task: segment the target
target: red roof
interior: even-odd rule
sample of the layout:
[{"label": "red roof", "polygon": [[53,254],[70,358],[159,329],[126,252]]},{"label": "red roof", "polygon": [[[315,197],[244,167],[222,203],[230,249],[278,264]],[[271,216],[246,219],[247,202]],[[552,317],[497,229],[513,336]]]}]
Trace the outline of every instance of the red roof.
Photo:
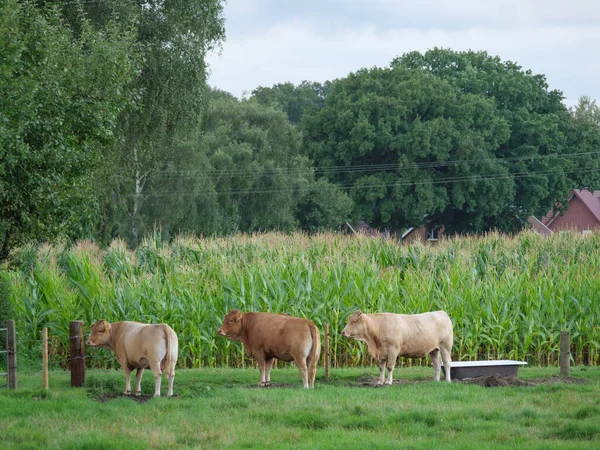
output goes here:
[{"label": "red roof", "polygon": [[[573,190],[566,203],[569,204],[573,196],[577,196],[586,206],[598,221],[600,223],[600,191],[595,191],[591,192],[588,190],[578,190]],[[544,225],[548,226],[555,219],[558,214],[555,214],[554,210],[551,210],[547,215],[543,217],[541,221]]]}]

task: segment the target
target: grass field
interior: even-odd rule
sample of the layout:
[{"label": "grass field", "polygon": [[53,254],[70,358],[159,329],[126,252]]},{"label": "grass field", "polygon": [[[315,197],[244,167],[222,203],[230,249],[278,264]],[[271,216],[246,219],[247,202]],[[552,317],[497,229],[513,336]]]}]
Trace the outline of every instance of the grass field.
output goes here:
[{"label": "grass field", "polygon": [[0,390],[0,446],[4,449],[42,449],[247,448],[371,448],[455,449],[518,448],[530,449],[597,448],[600,440],[600,368],[580,366],[572,369],[572,377],[587,380],[583,383],[556,383],[557,368],[526,368],[519,371],[519,379],[532,385],[488,388],[473,384],[433,382],[431,368],[416,367],[397,370],[396,377],[402,383],[380,388],[362,385],[360,381],[369,381],[378,373],[376,368],[333,369],[330,382],[324,382],[321,367],[314,390],[302,390],[298,370],[286,367],[273,370],[272,381],[284,387],[257,389],[258,369],[190,369],[177,371],[174,398],[148,398],[153,391],[152,376],[144,375],[142,402],[121,396],[125,381],[121,371],[88,371],[85,388],[69,388],[69,372],[51,372],[49,392],[41,390],[41,374],[32,372],[19,374],[20,389],[14,391]]}]

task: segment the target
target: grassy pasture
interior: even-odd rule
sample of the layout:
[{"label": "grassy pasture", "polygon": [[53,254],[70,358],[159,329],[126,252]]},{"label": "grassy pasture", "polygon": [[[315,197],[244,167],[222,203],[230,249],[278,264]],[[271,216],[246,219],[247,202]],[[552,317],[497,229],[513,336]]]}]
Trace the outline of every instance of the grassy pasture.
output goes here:
[{"label": "grassy pasture", "polygon": [[[374,377],[378,373],[375,367],[332,370],[332,381],[325,383],[320,368],[315,390],[302,390],[298,370],[291,368],[273,369],[272,382],[292,385],[287,387],[261,389],[256,387],[259,372],[255,369],[197,369],[179,370],[175,379],[175,398],[148,399],[142,403],[117,395],[123,389],[124,379],[120,370],[89,370],[85,388],[69,388],[69,372],[51,371],[49,392],[42,391],[40,373],[20,373],[21,388],[15,391],[0,390],[0,432],[2,449],[48,449],[269,448],[409,448],[416,449],[447,448],[476,449],[513,448],[533,449],[596,448],[600,439],[600,368],[580,366],[572,369],[573,377],[587,379],[585,384],[544,384],[548,376],[557,374],[556,368],[527,368],[519,370],[520,379],[541,384],[534,386],[484,388],[478,385],[433,383],[431,368],[417,367],[401,369],[396,374],[403,384],[380,388],[360,386],[358,381]],[[153,391],[152,376],[145,374],[142,393],[148,397]]]},{"label": "grassy pasture", "polygon": [[[68,349],[68,325],[71,320],[83,320],[87,326],[102,317],[110,321],[168,322],[180,336],[180,367],[242,367],[248,364],[241,346],[215,334],[226,312],[235,307],[245,311],[271,311],[311,318],[321,329],[326,322],[331,325],[331,350],[334,366],[363,366],[371,362],[364,345],[339,336],[348,315],[357,308],[370,312],[414,313],[444,308],[453,320],[455,332],[454,360],[501,358],[519,359],[538,366],[558,364],[560,330],[571,331],[573,364],[598,365],[600,361],[600,234],[582,235],[566,233],[545,237],[526,232],[512,238],[493,233],[480,237],[451,239],[434,246],[418,243],[404,247],[392,241],[332,234],[315,235],[270,233],[210,239],[180,237],[171,242],[162,242],[159,235],[150,236],[133,252],[118,240],[104,250],[86,241],[70,247],[55,246],[27,247],[16,252],[10,269],[0,274],[9,280],[11,299],[15,309],[21,354],[25,363],[29,354],[38,361],[42,326],[50,328],[52,360],[55,367],[66,360]],[[116,364],[109,352],[95,352],[91,366],[105,369]]]}]

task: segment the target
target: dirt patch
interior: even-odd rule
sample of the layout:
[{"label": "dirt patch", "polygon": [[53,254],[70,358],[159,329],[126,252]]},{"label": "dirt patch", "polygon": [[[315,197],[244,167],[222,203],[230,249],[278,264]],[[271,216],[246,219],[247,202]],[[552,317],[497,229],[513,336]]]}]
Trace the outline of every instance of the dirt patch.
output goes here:
[{"label": "dirt patch", "polygon": [[540,378],[532,380],[536,385],[553,384],[584,384],[589,383],[589,379],[571,377],[549,376],[548,377]]},{"label": "dirt patch", "polygon": [[[364,387],[372,387],[379,388],[388,387],[389,385],[384,384],[379,386],[377,383],[379,378],[371,375],[362,375],[357,380],[358,385]],[[409,380],[399,379],[393,379],[392,385],[399,385],[410,384]]]},{"label": "dirt patch", "polygon": [[293,384],[285,383],[275,383],[271,382],[269,385],[265,386],[261,386],[257,384],[252,384],[247,387],[254,388],[266,389],[281,388],[293,388],[294,386]]},{"label": "dirt patch", "polygon": [[533,385],[526,381],[513,377],[491,376],[484,376],[463,380],[453,380],[454,382],[458,382],[464,384],[474,384],[479,385],[485,387],[495,387],[518,386],[529,386]]},{"label": "dirt patch", "polygon": [[453,380],[454,382],[458,382],[464,384],[475,384],[485,387],[527,386],[549,385],[558,384],[584,384],[588,382],[588,380],[580,378],[566,377],[552,376],[541,378],[526,380],[519,379],[515,377],[489,376],[485,376],[464,380]]},{"label": "dirt patch", "polygon": [[119,398],[126,398],[135,401],[140,404],[144,403],[153,398],[153,395],[145,395],[143,394],[138,396],[134,395],[127,395],[123,393],[105,393],[98,397],[94,399],[101,403],[105,403],[105,402]]},{"label": "dirt patch", "polygon": [[[584,384],[590,382],[586,379],[570,377],[551,376],[540,378],[525,380],[514,377],[492,376],[482,376],[464,380],[459,380],[453,379],[452,383],[471,384],[479,385],[485,387],[531,386],[561,384]],[[378,377],[370,375],[361,375],[352,385],[363,387],[369,387],[380,388],[387,387],[390,385],[377,385]],[[425,383],[434,382],[432,377],[428,377],[424,379],[416,380],[394,379],[392,385],[401,385]],[[439,382],[446,382],[443,379]]]}]

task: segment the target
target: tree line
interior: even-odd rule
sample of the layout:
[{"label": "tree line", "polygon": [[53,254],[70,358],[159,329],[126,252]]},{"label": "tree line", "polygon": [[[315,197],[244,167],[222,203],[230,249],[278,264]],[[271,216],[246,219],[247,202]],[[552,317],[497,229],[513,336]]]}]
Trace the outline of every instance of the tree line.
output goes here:
[{"label": "tree line", "polygon": [[377,227],[399,229],[425,224],[443,225],[448,232],[475,233],[493,229],[510,232],[523,228],[529,215],[542,216],[574,188],[597,188],[600,175],[600,111],[594,100],[584,97],[569,111],[559,90],[550,90],[545,77],[481,51],[459,52],[440,48],[398,56],[387,67],[358,70],[338,80],[257,87],[248,98],[238,99],[228,93],[208,88],[205,56],[226,39],[222,0],[133,1],[7,0],[0,5],[0,131],[0,260],[7,259],[10,249],[31,241],[88,238],[105,243],[119,236],[135,247],[149,231],[159,229],[166,238],[182,233],[210,235],[273,230],[313,232],[342,226],[347,221],[365,220]]}]

